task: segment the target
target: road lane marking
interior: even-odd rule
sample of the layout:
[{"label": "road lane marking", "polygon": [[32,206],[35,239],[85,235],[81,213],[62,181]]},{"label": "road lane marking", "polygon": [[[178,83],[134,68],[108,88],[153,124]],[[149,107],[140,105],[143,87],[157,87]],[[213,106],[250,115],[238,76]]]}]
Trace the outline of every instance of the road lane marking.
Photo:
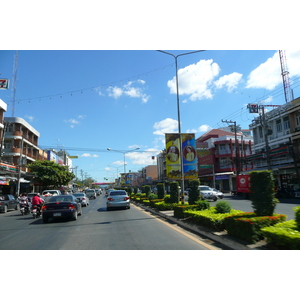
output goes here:
[{"label": "road lane marking", "polygon": [[166,225],[176,231],[180,233],[188,238],[205,247],[210,250],[220,250],[219,248],[215,247],[204,242],[196,238],[190,234],[185,231],[185,230],[180,228],[176,228],[175,226],[168,223],[167,221],[163,220],[159,217],[155,216],[148,212],[137,206],[135,206],[136,208],[145,213],[156,219],[162,223]]}]

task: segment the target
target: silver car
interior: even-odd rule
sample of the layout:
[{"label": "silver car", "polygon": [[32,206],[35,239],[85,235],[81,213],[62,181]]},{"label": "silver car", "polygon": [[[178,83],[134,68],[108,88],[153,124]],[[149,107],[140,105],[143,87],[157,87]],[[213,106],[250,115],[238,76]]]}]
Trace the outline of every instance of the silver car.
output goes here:
[{"label": "silver car", "polygon": [[107,200],[107,210],[109,210],[113,208],[126,208],[130,209],[130,198],[125,190],[111,190],[108,195]]},{"label": "silver car", "polygon": [[205,199],[214,199],[212,200],[217,201],[218,197],[218,195],[213,189],[208,186],[200,185],[199,187],[200,195]]},{"label": "silver car", "polygon": [[85,193],[74,193],[73,196],[80,202],[82,206],[87,206],[91,203],[89,203],[89,198],[87,197]]}]

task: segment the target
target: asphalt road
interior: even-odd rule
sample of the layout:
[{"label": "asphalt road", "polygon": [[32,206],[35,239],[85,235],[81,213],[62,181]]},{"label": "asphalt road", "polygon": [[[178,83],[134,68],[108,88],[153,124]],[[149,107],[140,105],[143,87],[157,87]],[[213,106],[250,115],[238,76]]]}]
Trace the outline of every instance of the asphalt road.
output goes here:
[{"label": "asphalt road", "polygon": [[102,195],[94,200],[90,200],[90,205],[87,207],[83,207],[83,214],[75,221],[64,220],[52,221],[46,224],[43,223],[41,218],[34,220],[31,215],[22,216],[19,211],[10,211],[5,214],[0,214],[0,249],[13,250],[213,250],[218,249],[203,240],[199,237],[180,228],[175,224],[171,224],[150,214],[131,204],[131,209],[121,210],[106,211],[106,198]]}]

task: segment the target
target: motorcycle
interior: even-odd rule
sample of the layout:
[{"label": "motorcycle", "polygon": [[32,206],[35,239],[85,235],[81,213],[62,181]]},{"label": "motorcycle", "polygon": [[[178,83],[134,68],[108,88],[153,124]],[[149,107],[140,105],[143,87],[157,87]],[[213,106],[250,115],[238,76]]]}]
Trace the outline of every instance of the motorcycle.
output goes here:
[{"label": "motorcycle", "polygon": [[40,207],[36,205],[33,205],[31,211],[32,214],[34,219],[35,219],[41,216],[41,214]]},{"label": "motorcycle", "polygon": [[20,206],[20,211],[22,215],[25,215],[30,213],[29,205],[27,204],[25,204],[21,203]]}]

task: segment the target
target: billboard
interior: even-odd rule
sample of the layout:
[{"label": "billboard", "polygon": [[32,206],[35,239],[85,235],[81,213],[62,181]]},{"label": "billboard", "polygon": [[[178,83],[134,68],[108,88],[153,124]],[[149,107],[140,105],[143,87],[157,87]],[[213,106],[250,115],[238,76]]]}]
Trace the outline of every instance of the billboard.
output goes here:
[{"label": "billboard", "polygon": [[166,144],[166,163],[167,177],[176,180],[182,179],[182,172],[185,179],[198,179],[197,160],[196,145],[195,134],[191,133],[185,133],[181,134],[181,140],[180,138],[180,134],[176,133],[165,134]]}]

